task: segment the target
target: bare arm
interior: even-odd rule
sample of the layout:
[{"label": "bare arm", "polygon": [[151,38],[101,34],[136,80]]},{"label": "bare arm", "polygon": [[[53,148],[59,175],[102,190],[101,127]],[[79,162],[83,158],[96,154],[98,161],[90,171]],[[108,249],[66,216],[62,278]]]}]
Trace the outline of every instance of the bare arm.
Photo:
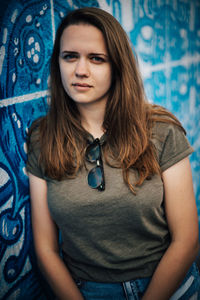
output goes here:
[{"label": "bare arm", "polygon": [[193,189],[191,169],[190,166],[189,159],[185,158],[162,173],[165,195],[165,205],[166,215],[171,236],[171,243],[155,271],[151,281],[142,299],[143,300],[166,300],[170,298],[176,290],[183,279],[196,256],[199,248],[198,239],[198,220],[196,206]]},{"label": "bare arm", "polygon": [[31,174],[29,174],[30,184],[31,201],[32,223],[34,239],[35,248],[40,268],[56,295],[58,299],[63,300],[84,300],[65,265],[59,255],[58,235],[58,231],[56,225],[52,219],[48,208],[47,199],[47,188],[46,181]]}]

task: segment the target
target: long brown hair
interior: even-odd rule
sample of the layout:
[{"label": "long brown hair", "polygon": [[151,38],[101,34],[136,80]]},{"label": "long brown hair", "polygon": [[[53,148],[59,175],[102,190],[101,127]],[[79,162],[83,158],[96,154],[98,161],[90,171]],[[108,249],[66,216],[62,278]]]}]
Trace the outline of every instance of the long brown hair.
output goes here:
[{"label": "long brown hair", "polygon": [[[84,163],[84,151],[86,147],[86,139],[87,133],[81,125],[79,112],[75,104],[65,91],[62,85],[58,61],[60,49],[60,40],[64,29],[70,25],[79,24],[89,24],[98,28],[103,34],[107,47],[108,53],[112,68],[112,82],[111,91],[107,102],[103,126],[107,135],[107,141],[103,149],[106,161],[110,165],[112,165],[110,158],[115,162],[114,166],[122,169],[123,177],[125,182],[133,193],[136,185],[141,185],[146,178],[154,174],[160,174],[160,169],[153,144],[151,142],[151,130],[154,122],[158,121],[167,122],[172,122],[181,127],[179,121],[170,113],[158,106],[148,104],[146,100],[142,80],[139,71],[137,62],[126,34],[117,20],[111,15],[105,11],[97,8],[90,7],[76,10],[68,14],[63,20],[57,31],[53,52],[51,59],[51,99],[50,108],[48,114],[39,121],[40,162],[44,167],[46,175],[54,179],[60,180],[64,178],[75,177],[79,169]],[[137,182],[130,182],[129,175],[130,168],[134,168],[138,171],[139,177]]]}]

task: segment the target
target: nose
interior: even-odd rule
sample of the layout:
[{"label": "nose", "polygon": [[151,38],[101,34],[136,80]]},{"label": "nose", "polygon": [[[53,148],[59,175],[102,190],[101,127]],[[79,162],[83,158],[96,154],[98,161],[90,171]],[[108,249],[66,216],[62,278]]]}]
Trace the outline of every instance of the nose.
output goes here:
[{"label": "nose", "polygon": [[80,58],[77,62],[75,71],[75,75],[78,77],[88,77],[89,75],[89,68],[88,63],[86,59],[87,58],[82,58],[84,57]]}]

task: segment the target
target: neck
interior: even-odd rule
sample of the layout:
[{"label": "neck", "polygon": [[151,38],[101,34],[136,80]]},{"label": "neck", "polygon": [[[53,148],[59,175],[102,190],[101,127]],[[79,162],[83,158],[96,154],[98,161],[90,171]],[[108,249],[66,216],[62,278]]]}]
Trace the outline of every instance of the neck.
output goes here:
[{"label": "neck", "polygon": [[91,134],[92,134],[94,138],[100,138],[104,132],[102,125],[103,124],[104,118],[105,106],[101,107],[93,105],[94,106],[88,105],[78,105],[78,107],[81,117],[81,123],[85,130],[86,130]]}]

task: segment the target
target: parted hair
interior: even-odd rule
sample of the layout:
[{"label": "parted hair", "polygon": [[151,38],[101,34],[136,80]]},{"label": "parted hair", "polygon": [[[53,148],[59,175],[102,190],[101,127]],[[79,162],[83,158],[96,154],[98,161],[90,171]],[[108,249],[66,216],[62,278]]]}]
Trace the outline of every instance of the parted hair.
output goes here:
[{"label": "parted hair", "polygon": [[[112,82],[110,91],[106,106],[103,127],[107,136],[107,141],[103,147],[103,151],[107,164],[122,169],[123,179],[133,193],[135,193],[135,187],[142,184],[145,179],[150,177],[155,174],[160,174],[160,169],[155,149],[151,139],[153,123],[158,121],[165,122],[170,122],[175,124],[183,129],[180,123],[175,116],[160,106],[149,104],[146,99],[143,84],[139,70],[136,56],[132,48],[129,40],[124,30],[120,24],[112,15],[101,9],[92,7],[88,7],[72,11],[63,19],[57,31],[51,60],[50,71],[50,86],[51,100],[49,110],[46,116],[34,122],[29,134],[31,135],[37,125],[38,128],[35,142],[39,142],[40,150],[39,163],[42,164],[45,170],[45,175],[58,180],[65,178],[72,178],[76,176],[79,169],[84,166],[84,156],[87,145],[86,139],[87,133],[81,125],[80,115],[75,103],[68,95],[64,89],[61,80],[61,76],[59,66],[60,42],[63,31],[70,25],[86,24],[93,25],[101,31],[105,40],[112,70]],[[130,177],[130,169],[134,169],[138,171],[138,180],[135,182],[131,182]]]}]

